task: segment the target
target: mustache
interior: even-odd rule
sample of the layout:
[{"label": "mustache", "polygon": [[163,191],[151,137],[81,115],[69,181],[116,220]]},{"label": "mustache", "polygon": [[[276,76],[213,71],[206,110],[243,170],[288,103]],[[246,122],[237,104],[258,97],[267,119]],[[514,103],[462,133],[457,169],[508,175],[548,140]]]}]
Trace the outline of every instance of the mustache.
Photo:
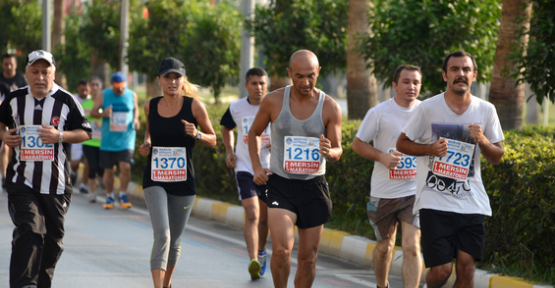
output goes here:
[{"label": "mustache", "polygon": [[460,78],[456,78],[453,83],[455,84],[460,83],[464,83],[468,84],[468,79],[464,77],[458,77]]}]

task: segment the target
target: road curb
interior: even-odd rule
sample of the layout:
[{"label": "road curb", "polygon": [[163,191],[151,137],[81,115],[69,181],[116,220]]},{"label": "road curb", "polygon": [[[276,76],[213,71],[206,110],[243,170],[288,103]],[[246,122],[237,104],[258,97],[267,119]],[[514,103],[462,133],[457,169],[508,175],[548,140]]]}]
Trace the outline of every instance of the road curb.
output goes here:
[{"label": "road curb", "polygon": [[[350,262],[360,265],[369,267],[372,263],[373,252],[376,242],[364,237],[352,235],[346,232],[338,230],[324,228],[319,246],[319,253],[326,254]],[[243,228],[245,221],[245,214],[242,206],[232,204],[216,200],[208,199],[196,196],[192,212],[194,216],[217,221],[236,228]],[[554,286],[534,284],[520,277],[505,276],[497,274],[493,274],[480,269],[475,269],[474,288],[554,288]],[[390,269],[390,274],[398,276],[402,276],[402,268],[403,252],[401,246],[395,246],[394,253]],[[130,181],[127,192],[130,197],[144,201],[144,196],[142,186]],[[453,273],[444,287],[452,287],[455,281],[454,268]],[[425,283],[425,277],[428,269],[423,269],[421,279],[422,283]],[[115,177],[114,189],[119,186],[119,178]],[[295,226],[295,239],[298,243],[298,230]]]}]

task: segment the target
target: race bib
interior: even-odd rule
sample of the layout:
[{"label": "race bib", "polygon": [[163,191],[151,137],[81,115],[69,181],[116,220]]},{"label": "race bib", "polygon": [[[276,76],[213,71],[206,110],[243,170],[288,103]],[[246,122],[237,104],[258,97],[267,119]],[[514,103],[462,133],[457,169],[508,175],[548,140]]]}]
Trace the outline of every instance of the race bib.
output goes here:
[{"label": "race bib", "polygon": [[472,160],[473,153],[476,145],[451,139],[439,138],[448,140],[448,148],[447,155],[443,157],[435,157],[434,160],[432,172],[437,175],[458,180],[466,180]]},{"label": "race bib", "polygon": [[163,147],[155,146],[152,148],[151,167],[151,178],[153,181],[164,182],[170,182],[187,181],[187,167],[186,148],[182,147]]},{"label": "race bib", "polygon": [[90,121],[91,126],[92,130],[92,139],[101,139],[101,128],[96,125],[95,121]]},{"label": "race bib", "polygon": [[[416,157],[403,154],[405,155],[401,156],[401,161],[398,166],[394,169],[389,169],[389,180],[402,180],[411,181],[417,179],[417,162]],[[393,151],[397,151],[396,148],[390,148],[387,153],[390,153]]]},{"label": "race bib", "polygon": [[128,113],[130,112],[112,112],[112,116],[110,118],[110,131],[113,132],[123,132],[127,131],[128,124]]},{"label": "race bib", "polygon": [[[249,132],[255,117],[243,117],[242,120],[242,125],[241,129],[243,129],[243,138],[244,144],[248,144],[248,132]],[[270,125],[267,126],[267,127],[261,135],[261,142],[262,146],[266,145],[271,143],[270,129]]]},{"label": "race bib", "polygon": [[37,130],[43,127],[39,125],[22,125],[19,132],[22,139],[21,148],[20,161],[54,161],[54,144],[43,144],[38,132]]},{"label": "race bib", "polygon": [[311,137],[289,136],[284,136],[284,171],[288,173],[297,174],[312,174],[318,172],[320,165],[319,140],[318,138]]}]

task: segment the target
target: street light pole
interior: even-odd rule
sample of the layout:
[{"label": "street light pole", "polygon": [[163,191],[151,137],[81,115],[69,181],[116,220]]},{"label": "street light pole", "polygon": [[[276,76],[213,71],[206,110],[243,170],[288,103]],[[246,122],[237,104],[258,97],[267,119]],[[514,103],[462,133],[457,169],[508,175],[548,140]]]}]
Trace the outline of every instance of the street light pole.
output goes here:
[{"label": "street light pole", "polygon": [[[128,26],[129,28],[129,17],[128,13],[129,9],[129,0],[121,0],[121,8],[120,31],[120,58],[119,56],[120,64],[120,70],[123,74],[127,76],[128,72],[128,67],[125,61],[126,56],[127,58],[127,48],[128,44],[127,42],[129,31]],[[132,80],[135,81],[135,79]]]},{"label": "street light pole", "polygon": [[[244,78],[248,70],[253,67],[254,63],[254,37],[251,37],[243,25],[242,31],[241,46],[240,73],[239,78],[239,86],[240,92],[239,97],[242,98],[247,96],[247,92],[244,84],[245,78]],[[243,12],[244,17],[248,17],[252,19],[253,15],[254,5],[254,0],[242,0]]]},{"label": "street light pole", "polygon": [[46,51],[51,52],[51,27],[50,22],[51,24],[50,9],[51,9],[50,4],[50,0],[42,0],[42,7],[43,11],[42,20],[42,50]]}]

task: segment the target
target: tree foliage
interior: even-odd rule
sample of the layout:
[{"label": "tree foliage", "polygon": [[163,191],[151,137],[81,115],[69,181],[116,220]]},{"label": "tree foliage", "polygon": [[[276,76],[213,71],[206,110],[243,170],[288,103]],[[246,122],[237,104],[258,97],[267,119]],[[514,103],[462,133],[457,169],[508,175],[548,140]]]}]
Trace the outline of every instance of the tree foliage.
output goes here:
[{"label": "tree foliage", "polygon": [[371,64],[377,78],[391,85],[396,67],[403,64],[413,64],[421,67],[423,76],[422,93],[430,95],[446,89],[441,75],[443,59],[450,53],[457,50],[463,50],[472,54],[476,59],[478,66],[478,82],[486,82],[490,79],[496,45],[500,14],[501,13],[500,0],[469,1],[463,0],[445,0],[441,1],[425,0],[374,0],[374,10],[370,12],[369,23],[372,34],[361,37],[361,49],[366,58],[372,60]]},{"label": "tree foliage", "polygon": [[212,87],[216,100],[220,97],[221,89],[227,84],[235,84],[239,80],[240,56],[240,48],[241,16],[231,2],[223,1],[216,5],[211,5],[207,3],[199,3],[192,7],[193,13],[189,16],[189,20],[185,42],[185,48],[183,58],[184,62],[189,68],[187,73],[191,81],[200,85]]},{"label": "tree foliage", "polygon": [[56,49],[54,55],[55,59],[60,60],[56,62],[57,70],[62,72],[65,74],[67,81],[67,89],[70,91],[76,91],[79,80],[84,78],[89,79],[91,70],[90,63],[91,51],[90,47],[80,35],[82,22],[81,17],[74,11],[65,17],[65,43],[60,49]]},{"label": "tree foliage", "polygon": [[335,70],[345,68],[346,64],[347,44],[347,24],[348,0],[335,1],[331,0],[289,0],[285,1],[277,1],[266,7],[256,6],[254,20],[246,20],[247,29],[256,37],[256,45],[263,47],[262,52],[267,60],[265,64],[268,72],[283,77],[287,76],[286,70],[291,54],[300,49],[307,49],[313,51],[318,57],[324,75]]},{"label": "tree foliage", "polygon": [[202,2],[189,1],[184,3],[180,1],[168,1],[157,0],[148,2],[149,19],[135,19],[130,35],[129,58],[130,68],[148,74],[151,78],[156,77],[160,63],[165,57],[174,57],[184,62],[189,80],[194,83],[212,88],[217,100],[225,84],[235,84],[238,78],[240,54],[240,29],[241,17],[232,3],[226,1],[220,2],[217,6]]},{"label": "tree foliage", "polygon": [[98,53],[98,57],[108,62],[111,67],[118,67],[119,57],[120,22],[120,2],[106,1],[89,1],[86,5],[87,12],[83,17],[83,25],[81,28],[81,34],[86,44],[94,49]]},{"label": "tree foliage", "polygon": [[147,2],[146,7],[150,13],[147,19],[140,17],[134,18],[130,30],[128,54],[128,62],[131,70],[135,70],[146,74],[152,79],[156,77],[158,73],[158,68],[162,60],[168,57],[180,58],[184,48],[184,35],[187,29],[187,16],[182,4],[175,1],[154,0]]},{"label": "tree foliage", "polygon": [[[518,82],[526,82],[530,84],[530,88],[536,96],[537,101],[541,104],[546,96],[555,104],[555,5],[555,0],[534,0],[532,16],[530,20],[530,29],[527,31],[523,29],[519,31],[519,36],[528,35],[529,37],[528,44],[519,42],[514,46],[512,59],[517,63],[517,69],[511,72],[514,77],[518,78]],[[526,21],[526,19],[519,19],[519,21]]]},{"label": "tree foliage", "polygon": [[3,55],[6,51],[8,44],[13,48],[17,49],[19,55],[18,58],[19,67],[24,67],[26,56],[31,52],[35,50],[42,49],[41,43],[42,11],[41,7],[37,1],[31,0],[0,0],[0,51]]}]

